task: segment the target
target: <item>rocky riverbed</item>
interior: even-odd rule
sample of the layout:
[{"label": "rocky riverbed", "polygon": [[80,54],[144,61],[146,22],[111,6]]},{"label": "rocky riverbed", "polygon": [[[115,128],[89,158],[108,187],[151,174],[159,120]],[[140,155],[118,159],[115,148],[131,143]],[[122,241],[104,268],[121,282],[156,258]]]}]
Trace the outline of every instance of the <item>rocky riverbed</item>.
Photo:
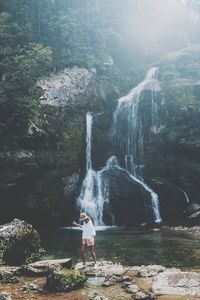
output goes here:
[{"label": "rocky riverbed", "polygon": [[[0,267],[1,279],[5,274],[17,277],[17,281],[0,284],[0,299],[13,300],[13,299],[42,300],[52,299],[89,300],[98,300],[145,299],[168,300],[173,299],[179,300],[200,299],[200,272],[186,272],[176,268],[166,268],[160,265],[140,266],[123,266],[120,264],[114,264],[110,261],[102,261],[97,263],[97,269],[89,262],[86,268],[82,268],[82,264],[79,263],[73,266],[72,270],[86,276],[87,280],[83,287],[68,292],[60,290],[60,292],[50,292],[47,285],[47,279],[50,274],[50,270],[62,267],[70,268],[71,264],[70,258],[65,260],[45,261],[27,265],[26,267],[23,266],[16,269],[9,267]],[[56,282],[59,276],[56,272]],[[40,274],[39,270],[43,271]]]},{"label": "rocky riverbed", "polygon": [[[73,264],[71,258],[53,259],[45,259],[35,262],[30,263],[26,260],[20,265],[14,266],[4,265],[0,266],[0,300],[11,300],[15,299],[40,300],[62,299],[79,300],[119,300],[123,299],[164,300],[189,300],[200,299],[200,269],[195,267],[195,269],[182,267],[175,268],[175,264],[171,264],[167,267],[153,261],[139,266],[121,262],[116,262],[113,255],[108,262],[104,258],[100,258],[95,268],[92,263],[88,263],[86,268],[83,268],[82,263]],[[188,237],[187,241],[198,243],[200,235],[200,227],[194,227],[190,228],[186,227],[163,227],[164,232],[172,231],[172,239],[174,232],[177,232],[176,240],[180,234],[184,237]],[[17,220],[14,222],[3,226],[1,232],[1,240],[2,244],[6,235],[6,242],[11,235],[9,227],[12,225],[20,229],[22,225],[29,225]],[[21,241],[21,234],[12,236],[10,240]],[[163,251],[163,248],[156,248],[156,251]],[[3,247],[2,249],[9,249],[10,245],[8,242],[7,248]],[[15,256],[18,252],[18,248],[15,248]],[[186,251],[185,258],[190,255]],[[157,233],[162,229],[155,229]],[[122,244],[117,245],[123,250],[122,249]],[[111,247],[115,247],[115,242]],[[23,244],[26,249],[26,243]],[[73,258],[74,262],[78,260]],[[161,238],[161,235],[156,238]]]}]

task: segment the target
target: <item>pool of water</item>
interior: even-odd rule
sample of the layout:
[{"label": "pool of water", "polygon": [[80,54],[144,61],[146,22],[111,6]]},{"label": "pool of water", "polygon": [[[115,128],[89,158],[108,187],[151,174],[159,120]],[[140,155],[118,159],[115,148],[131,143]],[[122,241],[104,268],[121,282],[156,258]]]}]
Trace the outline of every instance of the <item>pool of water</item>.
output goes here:
[{"label": "pool of water", "polygon": [[[199,241],[190,237],[183,233],[167,229],[162,229],[158,231],[150,231],[126,230],[123,228],[114,227],[112,228],[99,228],[95,240],[95,245],[97,257],[98,260],[111,260],[114,262],[119,262],[126,265],[139,265],[160,264],[169,267],[178,267],[184,269],[200,269],[200,245]],[[55,230],[47,231],[41,233],[44,247],[47,251],[43,257],[45,259],[56,258],[71,257],[74,263],[75,263],[81,260],[80,248],[81,244],[81,230],[71,230],[71,228],[63,228]]]}]

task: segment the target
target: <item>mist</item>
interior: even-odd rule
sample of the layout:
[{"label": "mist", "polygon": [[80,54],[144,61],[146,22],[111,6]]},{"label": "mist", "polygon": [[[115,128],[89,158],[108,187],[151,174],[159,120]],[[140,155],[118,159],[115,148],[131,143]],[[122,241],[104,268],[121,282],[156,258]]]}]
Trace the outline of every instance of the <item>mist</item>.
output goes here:
[{"label": "mist", "polygon": [[146,54],[155,55],[160,53],[172,51],[190,45],[191,43],[198,42],[199,38],[198,31],[200,27],[199,10],[194,10],[195,7],[188,5],[185,1],[177,0],[171,0],[167,1],[161,0],[155,0],[147,1],[149,0],[132,1],[128,0],[123,2],[124,5],[119,5],[117,15],[120,16],[120,23],[118,22],[117,27],[123,38],[125,47],[132,49],[133,48],[137,48],[140,53],[146,55]]}]

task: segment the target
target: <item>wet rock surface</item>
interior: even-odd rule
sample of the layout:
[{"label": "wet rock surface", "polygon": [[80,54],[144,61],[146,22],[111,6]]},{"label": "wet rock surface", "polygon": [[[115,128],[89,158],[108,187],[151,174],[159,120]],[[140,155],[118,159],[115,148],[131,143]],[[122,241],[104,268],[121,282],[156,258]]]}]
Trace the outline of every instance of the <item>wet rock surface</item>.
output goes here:
[{"label": "wet rock surface", "polygon": [[166,268],[160,265],[151,265],[149,266],[145,266],[145,267],[140,269],[139,272],[139,276],[142,277],[151,277],[156,275],[161,272],[165,271]]},{"label": "wet rock surface", "polygon": [[49,78],[44,79],[38,82],[38,86],[41,87],[44,92],[43,96],[41,98],[41,104],[46,105],[46,104],[54,106],[64,106],[70,103],[74,105],[80,104],[84,105],[87,103],[83,103],[83,98],[87,98],[86,97],[88,93],[89,85],[95,75],[96,71],[95,69],[90,71],[84,68],[75,67],[71,68],[66,68],[61,72],[56,74],[52,74]]},{"label": "wet rock surface", "polygon": [[70,258],[65,258],[67,259],[48,260],[38,261],[24,266],[23,269],[23,274],[27,275],[36,276],[42,276],[47,275],[49,268],[54,265],[55,266],[59,266],[70,269],[72,265],[72,262]]},{"label": "wet rock surface", "polygon": [[[102,261],[97,262],[97,267],[94,267],[92,263],[88,263],[84,269],[81,263],[76,264],[73,270],[64,268],[55,259],[55,263],[49,264],[48,273],[46,277],[33,278],[21,277],[19,282],[11,285],[2,284],[0,288],[0,294],[3,287],[3,292],[10,294],[13,299],[18,299],[18,295],[22,295],[22,300],[25,294],[27,300],[32,299],[34,293],[34,299],[54,299],[53,296],[60,300],[64,299],[97,300],[119,300],[123,299],[128,300],[132,299],[151,300],[163,300],[175,299],[177,300],[200,299],[200,273],[196,272],[184,272],[179,269],[173,268],[166,268],[160,265],[138,266],[123,266],[120,264],[115,264],[110,261]],[[22,274],[20,270],[13,268],[13,274]],[[10,293],[10,286],[16,292]]]},{"label": "wet rock surface", "polygon": [[178,232],[181,231],[179,232],[184,232],[184,234],[188,235],[186,236],[191,236],[196,239],[200,239],[200,226],[186,227],[182,226],[178,226],[176,227],[166,227],[170,230],[174,230]]},{"label": "wet rock surface", "polygon": [[127,171],[114,166],[110,169],[104,171],[104,176],[108,179],[109,185],[109,199],[115,219],[116,224],[121,225],[125,225],[129,226],[138,225],[144,222],[150,223],[152,220],[152,213],[151,196],[149,192],[139,183],[131,177],[129,175]]},{"label": "wet rock surface", "polygon": [[171,270],[169,269],[158,275],[153,279],[153,282],[152,289],[155,294],[159,294],[178,295],[185,295],[200,296],[200,273],[192,272],[183,272],[175,270]]}]

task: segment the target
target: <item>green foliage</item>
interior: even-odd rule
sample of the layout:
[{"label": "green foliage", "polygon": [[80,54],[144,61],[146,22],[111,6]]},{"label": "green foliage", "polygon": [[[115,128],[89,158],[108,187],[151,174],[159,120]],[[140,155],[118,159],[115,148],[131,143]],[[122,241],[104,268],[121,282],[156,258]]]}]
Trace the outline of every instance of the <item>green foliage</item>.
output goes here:
[{"label": "green foliage", "polygon": [[174,86],[165,89],[166,100],[169,105],[169,109],[173,110],[171,115],[175,114],[174,115],[176,114],[177,118],[184,114],[186,115],[191,113],[192,111],[194,112],[198,112],[198,100],[194,94],[194,92],[193,87],[189,87],[181,86],[179,87]]},{"label": "green foliage", "polygon": [[160,68],[160,79],[164,81],[176,80],[177,79],[187,79],[194,81],[194,80],[198,80],[199,82],[200,74],[200,66],[199,62],[200,58],[200,45],[196,44],[167,54],[164,59],[164,60],[161,61]]},{"label": "green foliage", "polygon": [[26,259],[25,263],[28,264],[36,261],[40,259],[42,255],[46,252],[43,248],[39,248],[39,249],[38,251],[33,253],[28,257]]},{"label": "green foliage", "polygon": [[82,287],[85,282],[87,279],[85,273],[81,272],[78,270],[67,269],[60,266],[52,266],[49,271],[49,275],[47,276],[46,287],[51,291],[59,291],[57,292],[65,291],[69,291],[73,289]]},{"label": "green foliage", "polygon": [[63,272],[61,280],[63,284],[63,285],[68,286],[78,286],[84,283],[86,280],[87,279],[85,274],[80,272],[81,271],[77,270],[63,269],[62,272]]}]

